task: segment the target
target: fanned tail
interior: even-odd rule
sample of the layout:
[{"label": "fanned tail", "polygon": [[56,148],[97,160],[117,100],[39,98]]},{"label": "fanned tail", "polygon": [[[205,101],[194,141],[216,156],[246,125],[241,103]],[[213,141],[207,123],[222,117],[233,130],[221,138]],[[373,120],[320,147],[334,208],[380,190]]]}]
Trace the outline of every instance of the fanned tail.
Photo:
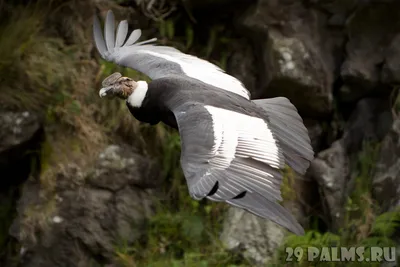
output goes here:
[{"label": "fanned tail", "polygon": [[285,97],[276,97],[276,98],[253,100],[257,105],[264,109],[267,113],[270,125],[271,128],[279,142],[281,148],[282,148],[286,163],[295,171],[301,175],[305,173],[314,157],[314,153],[311,144],[307,128],[304,126],[303,121],[294,105]]}]

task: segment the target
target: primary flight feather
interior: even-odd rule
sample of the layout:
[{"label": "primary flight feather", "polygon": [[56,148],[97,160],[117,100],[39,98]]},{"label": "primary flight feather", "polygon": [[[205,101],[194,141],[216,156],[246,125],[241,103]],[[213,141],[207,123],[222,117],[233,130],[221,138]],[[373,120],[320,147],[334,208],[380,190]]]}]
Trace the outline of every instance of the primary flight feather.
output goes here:
[{"label": "primary flight feather", "polygon": [[241,82],[213,64],[191,55],[185,54],[174,48],[151,44],[155,39],[137,43],[141,35],[141,30],[133,30],[127,40],[128,26],[127,21],[120,21],[116,33],[114,14],[109,10],[106,18],[103,35],[99,20],[95,16],[93,29],[95,44],[102,58],[111,62],[140,71],[152,79],[150,83],[143,81],[135,81],[116,72],[104,80],[99,95],[103,97],[118,97],[125,100],[130,111],[136,119],[153,125],[162,122],[178,130],[181,137],[181,166],[188,185],[190,195],[195,199],[207,198],[211,200],[225,202],[271,220],[297,234],[303,234],[304,230],[292,215],[277,202],[282,200],[280,190],[282,179],[282,170],[286,163],[299,174],[304,174],[314,156],[307,130],[296,109],[287,98],[281,97],[268,99],[250,100],[250,94]]}]

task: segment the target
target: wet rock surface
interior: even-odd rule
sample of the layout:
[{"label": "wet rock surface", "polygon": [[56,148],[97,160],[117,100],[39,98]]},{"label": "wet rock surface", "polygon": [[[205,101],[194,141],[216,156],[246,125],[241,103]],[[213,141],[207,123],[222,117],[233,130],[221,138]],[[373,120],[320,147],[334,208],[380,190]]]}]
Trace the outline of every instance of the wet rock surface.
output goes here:
[{"label": "wet rock surface", "polygon": [[241,26],[252,39],[262,45],[258,59],[261,73],[258,89],[261,97],[282,95],[290,98],[301,112],[313,115],[325,116],[331,112],[333,99],[332,92],[332,85],[334,77],[334,62],[332,50],[336,43],[329,40],[330,36],[325,28],[324,19],[317,11],[306,8],[301,1],[278,1],[265,0],[257,2],[254,7],[244,15],[241,21]]},{"label": "wet rock surface", "polygon": [[[24,248],[23,262],[22,266],[88,266],[90,260],[100,263],[111,262],[115,254],[115,246],[123,243],[130,244],[140,238],[145,232],[145,224],[147,220],[153,213],[153,206],[154,188],[159,180],[159,170],[154,161],[135,153],[128,147],[113,145],[106,148],[100,155],[96,164],[87,170],[81,170],[78,166],[71,164],[65,167],[63,172],[58,174],[58,180],[53,210],[43,216],[48,225],[42,234],[40,239],[35,242],[30,242],[23,232],[29,222],[26,217],[26,213],[19,213],[11,230],[12,235],[19,239]],[[32,180],[24,185],[24,192],[19,203],[19,210],[22,212],[27,210],[33,205],[41,202],[41,198],[38,194],[38,184]]]},{"label": "wet rock surface", "polygon": [[[25,111],[21,112],[3,111],[0,114],[0,203],[1,207],[0,218],[1,224],[0,231],[0,235],[3,239],[0,243],[0,250],[5,249],[6,245],[15,243],[11,237],[7,237],[9,228],[16,215],[16,204],[21,195],[19,188],[27,179],[29,175],[36,174],[40,167],[38,163],[40,155],[41,143],[44,134],[41,123],[35,114]],[[7,259],[0,258],[0,265],[4,266]]]},{"label": "wet rock surface", "polygon": [[0,152],[3,152],[14,147],[24,143],[30,140],[40,129],[40,123],[35,115],[27,111],[23,112],[0,112],[0,126],[1,124],[0,133]]},{"label": "wet rock surface", "polygon": [[343,140],[335,141],[330,148],[319,153],[315,160],[312,163],[309,172],[310,177],[317,181],[318,184],[321,191],[321,199],[324,199],[324,204],[326,213],[325,216],[329,218],[325,221],[331,222],[330,229],[338,229],[343,215],[344,209],[343,211],[346,193],[344,189],[346,186],[349,179],[350,171],[350,164]]},{"label": "wet rock surface", "polygon": [[392,128],[381,144],[381,149],[377,165],[376,173],[373,179],[373,185],[375,197],[378,201],[383,211],[392,210],[395,208],[400,206],[400,120],[398,119],[393,122]]},{"label": "wet rock surface", "polygon": [[224,227],[221,236],[221,240],[226,248],[232,251],[238,252],[243,254],[243,256],[249,259],[258,266],[269,262],[274,256],[276,249],[278,249],[287,233],[283,228],[270,221],[262,219],[243,210],[235,208],[230,208],[226,215]]},{"label": "wet rock surface", "polygon": [[387,134],[392,126],[393,121],[391,109],[387,100],[378,98],[377,99],[369,98],[364,98],[356,103],[351,115],[346,123],[346,125],[343,137],[345,146],[348,153],[356,152],[360,150],[364,142],[380,142]]},{"label": "wet rock surface", "polygon": [[389,59],[389,64],[385,63],[387,56],[396,57],[396,53],[391,45],[400,29],[400,24],[397,20],[393,22],[392,18],[400,16],[399,10],[400,4],[396,1],[387,1],[389,2],[378,4],[380,3],[361,4],[356,7],[354,12],[348,19],[346,27],[347,35],[349,39],[346,45],[346,58],[341,67],[341,75],[345,84],[352,88],[347,92],[343,93],[343,98],[347,100],[355,100],[367,95],[374,91],[378,93],[386,93],[391,90],[382,84],[382,68],[385,64],[385,69],[389,71],[386,75],[394,77],[390,70],[395,66],[391,63],[393,59]]},{"label": "wet rock surface", "polygon": [[40,143],[43,137],[43,129],[39,120],[36,115],[26,111],[24,112],[0,112],[0,168],[2,175],[0,182],[0,191],[9,187],[18,185],[26,179],[31,170],[31,162],[40,150]]}]

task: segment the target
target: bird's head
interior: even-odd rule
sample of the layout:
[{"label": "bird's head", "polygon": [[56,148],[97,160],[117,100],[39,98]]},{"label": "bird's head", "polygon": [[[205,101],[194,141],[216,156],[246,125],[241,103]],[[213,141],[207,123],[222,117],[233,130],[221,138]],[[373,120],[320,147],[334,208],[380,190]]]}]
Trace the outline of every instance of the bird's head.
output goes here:
[{"label": "bird's head", "polygon": [[116,72],[104,79],[102,83],[102,87],[99,92],[100,97],[107,97],[111,98],[116,97],[123,99],[126,99],[131,95],[138,85],[135,81],[130,78],[126,77],[122,77],[121,73]]}]

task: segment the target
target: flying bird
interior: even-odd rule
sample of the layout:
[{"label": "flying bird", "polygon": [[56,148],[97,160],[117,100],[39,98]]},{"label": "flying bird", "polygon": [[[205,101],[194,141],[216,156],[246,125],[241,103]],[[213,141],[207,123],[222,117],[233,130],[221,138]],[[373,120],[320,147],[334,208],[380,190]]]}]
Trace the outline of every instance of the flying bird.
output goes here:
[{"label": "flying bird", "polygon": [[95,16],[93,27],[95,43],[98,51],[103,59],[141,72],[151,78],[151,82],[133,80],[118,73],[114,73],[105,79],[99,92],[100,97],[116,97],[126,100],[127,107],[133,116],[140,121],[153,125],[162,122],[178,130],[181,138],[181,165],[191,197],[197,200],[205,198],[215,201],[225,202],[272,221],[297,234],[304,234],[303,228],[289,212],[278,203],[282,200],[280,189],[282,182],[282,171],[287,163],[298,174],[304,174],[309,166],[314,156],[307,129],[293,104],[285,96],[267,99],[250,100],[250,93],[239,80],[229,75],[215,65],[197,57],[183,53],[173,47],[154,45],[155,38],[141,42],[137,42],[141,35],[140,29],[133,30],[127,39],[128,25],[126,20],[121,21],[115,31],[115,19],[112,11],[108,11],[104,27],[104,37],[99,19]]}]

